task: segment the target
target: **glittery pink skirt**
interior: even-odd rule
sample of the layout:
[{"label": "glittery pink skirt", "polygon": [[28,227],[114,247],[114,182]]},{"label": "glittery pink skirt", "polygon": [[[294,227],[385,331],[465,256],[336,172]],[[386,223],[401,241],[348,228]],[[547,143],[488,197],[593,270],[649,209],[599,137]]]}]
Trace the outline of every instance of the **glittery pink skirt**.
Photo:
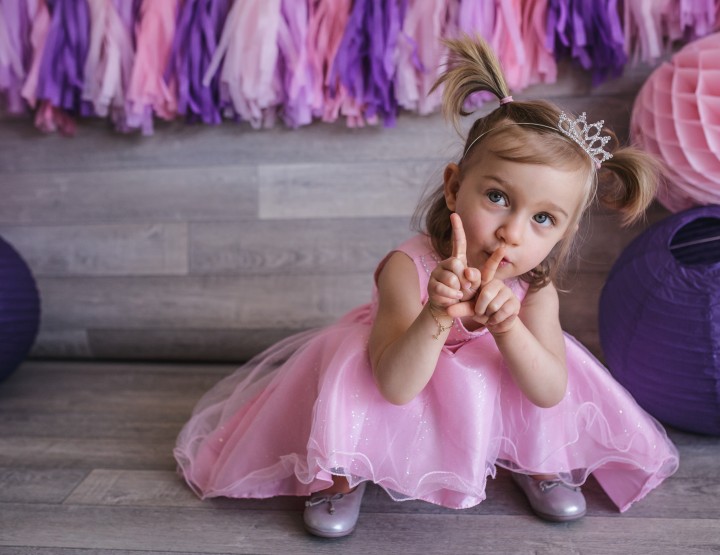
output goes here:
[{"label": "glittery pink skirt", "polygon": [[498,466],[527,473],[558,474],[568,483],[581,485],[591,472],[622,512],[678,469],[678,454],[661,425],[645,412],[596,359],[572,338],[566,335],[569,384],[565,399],[553,408],[539,408],[526,400],[512,381],[490,334],[443,350],[436,371],[425,389],[411,402],[399,407],[384,400],[374,383],[367,352],[371,306],[360,307],[329,327],[292,336],[263,352],[207,392],[180,433],[174,453],[182,475],[200,497],[264,498],[281,495],[307,495],[330,486],[333,475],[346,475],[352,484],[368,479],[382,487],[396,500],[419,499],[452,508],[473,507],[485,498],[486,478],[494,476]]}]

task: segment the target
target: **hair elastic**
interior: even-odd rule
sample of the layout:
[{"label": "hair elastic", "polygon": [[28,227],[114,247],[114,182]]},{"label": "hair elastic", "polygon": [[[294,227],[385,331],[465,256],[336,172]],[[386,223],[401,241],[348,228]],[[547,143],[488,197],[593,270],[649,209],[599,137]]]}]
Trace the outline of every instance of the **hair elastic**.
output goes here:
[{"label": "hair elastic", "polygon": [[513,97],[510,95],[504,97],[499,100],[499,103],[501,106],[507,104],[511,102],[513,102]]}]

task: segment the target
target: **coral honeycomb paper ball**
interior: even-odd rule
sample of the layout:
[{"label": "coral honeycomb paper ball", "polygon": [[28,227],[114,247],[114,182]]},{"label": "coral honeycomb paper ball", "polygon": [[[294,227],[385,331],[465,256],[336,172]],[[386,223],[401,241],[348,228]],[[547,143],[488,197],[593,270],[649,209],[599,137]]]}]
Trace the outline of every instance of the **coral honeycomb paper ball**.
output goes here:
[{"label": "coral honeycomb paper ball", "polygon": [[677,212],[699,205],[720,204],[720,33],[715,33],[687,45],[654,71],[640,90],[633,109],[630,132],[633,139],[641,148],[658,156],[667,166],[669,182],[663,184],[658,192],[658,200],[671,211]]}]

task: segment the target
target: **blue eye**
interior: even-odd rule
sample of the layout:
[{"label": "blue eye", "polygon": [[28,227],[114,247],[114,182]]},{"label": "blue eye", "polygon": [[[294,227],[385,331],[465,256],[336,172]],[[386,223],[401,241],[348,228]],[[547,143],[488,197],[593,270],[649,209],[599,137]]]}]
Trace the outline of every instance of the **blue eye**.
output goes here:
[{"label": "blue eye", "polygon": [[507,201],[505,195],[498,191],[490,191],[487,193],[487,197],[492,203],[500,205],[507,205]]},{"label": "blue eye", "polygon": [[540,213],[533,216],[534,221],[539,224],[543,226],[549,226],[554,225],[555,221],[552,216],[546,213]]}]

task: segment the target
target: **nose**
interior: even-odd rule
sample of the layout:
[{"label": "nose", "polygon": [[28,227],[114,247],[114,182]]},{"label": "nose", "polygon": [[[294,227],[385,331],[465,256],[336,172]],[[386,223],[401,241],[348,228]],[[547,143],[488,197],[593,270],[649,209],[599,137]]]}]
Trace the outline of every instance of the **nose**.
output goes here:
[{"label": "nose", "polygon": [[522,218],[514,216],[508,216],[498,228],[496,232],[497,237],[508,245],[519,245],[522,241],[524,226]]}]

